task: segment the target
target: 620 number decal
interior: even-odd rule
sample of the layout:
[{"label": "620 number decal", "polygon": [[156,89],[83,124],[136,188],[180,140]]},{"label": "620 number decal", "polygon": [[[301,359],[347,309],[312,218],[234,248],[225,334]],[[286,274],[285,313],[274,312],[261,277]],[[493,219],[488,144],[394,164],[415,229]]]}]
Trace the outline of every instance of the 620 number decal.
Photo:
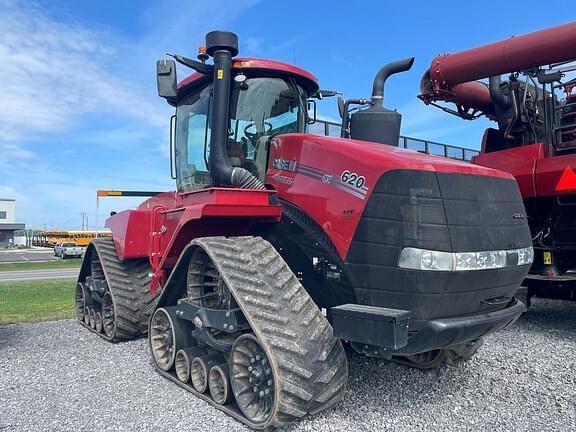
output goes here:
[{"label": "620 number decal", "polygon": [[360,189],[363,188],[366,182],[365,177],[358,174],[345,169],[342,173],[340,178],[343,184],[344,183]]}]

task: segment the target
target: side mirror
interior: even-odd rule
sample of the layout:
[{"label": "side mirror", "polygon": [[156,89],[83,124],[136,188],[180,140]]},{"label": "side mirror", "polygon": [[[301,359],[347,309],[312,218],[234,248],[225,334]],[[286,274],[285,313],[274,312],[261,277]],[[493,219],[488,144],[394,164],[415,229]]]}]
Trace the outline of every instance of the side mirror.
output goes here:
[{"label": "side mirror", "polygon": [[158,95],[166,99],[175,99],[177,95],[177,87],[176,64],[174,60],[159,60],[157,63],[157,83]]},{"label": "side mirror", "polygon": [[320,100],[321,100],[327,97],[332,97],[337,95],[339,93],[338,92],[330,90],[324,90],[320,89],[316,91],[316,92],[313,96]]},{"label": "side mirror", "polygon": [[316,101],[314,100],[308,99],[307,102],[307,108],[306,123],[308,124],[312,124],[316,123],[317,118],[317,114]]},{"label": "side mirror", "polygon": [[345,115],[345,102],[343,97],[341,96],[339,96],[337,100],[337,105],[340,117],[343,119]]}]

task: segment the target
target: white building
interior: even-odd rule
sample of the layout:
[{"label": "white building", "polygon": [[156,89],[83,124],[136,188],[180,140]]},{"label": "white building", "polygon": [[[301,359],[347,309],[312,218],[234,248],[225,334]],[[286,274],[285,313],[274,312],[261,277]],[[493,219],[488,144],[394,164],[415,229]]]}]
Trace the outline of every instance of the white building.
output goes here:
[{"label": "white building", "polygon": [[25,228],[25,224],[15,222],[16,218],[15,213],[15,199],[10,199],[0,198],[0,247],[5,247],[14,244],[14,232],[17,230],[21,230]]}]

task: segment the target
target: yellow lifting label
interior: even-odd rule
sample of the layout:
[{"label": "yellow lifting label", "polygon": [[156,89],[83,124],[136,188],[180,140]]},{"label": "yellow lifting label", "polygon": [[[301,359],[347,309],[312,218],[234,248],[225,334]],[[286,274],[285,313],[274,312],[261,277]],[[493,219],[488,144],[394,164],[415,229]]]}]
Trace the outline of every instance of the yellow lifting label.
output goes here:
[{"label": "yellow lifting label", "polygon": [[217,72],[217,79],[219,80],[223,79],[224,71],[222,69],[218,69]]},{"label": "yellow lifting label", "polygon": [[552,256],[551,252],[547,251],[544,251],[543,254],[543,263],[546,265],[551,265],[552,263]]}]

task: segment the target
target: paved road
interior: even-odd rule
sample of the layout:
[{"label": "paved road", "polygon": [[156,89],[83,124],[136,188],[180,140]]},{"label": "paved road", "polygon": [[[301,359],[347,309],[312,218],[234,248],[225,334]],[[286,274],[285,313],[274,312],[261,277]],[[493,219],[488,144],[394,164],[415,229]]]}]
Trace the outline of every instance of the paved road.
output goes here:
[{"label": "paved road", "polygon": [[60,259],[53,255],[53,250],[49,248],[43,248],[41,249],[22,249],[0,250],[0,263],[5,262],[17,262],[40,261],[52,261]]},{"label": "paved road", "polygon": [[58,269],[36,270],[12,271],[4,271],[0,272],[0,282],[15,281],[38,280],[54,279],[75,278],[78,276],[79,268],[74,268],[72,269]]}]

